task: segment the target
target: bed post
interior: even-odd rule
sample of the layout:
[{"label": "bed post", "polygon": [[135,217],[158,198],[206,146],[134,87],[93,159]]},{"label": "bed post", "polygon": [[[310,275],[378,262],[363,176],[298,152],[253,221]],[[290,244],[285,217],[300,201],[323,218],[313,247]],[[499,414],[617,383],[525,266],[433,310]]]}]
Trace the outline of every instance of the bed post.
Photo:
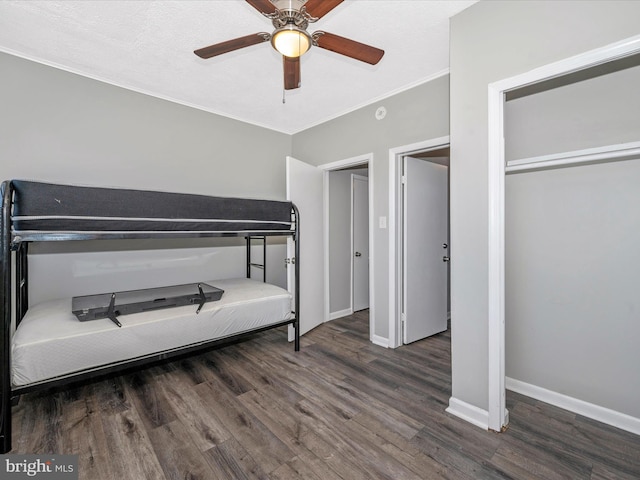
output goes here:
[{"label": "bed post", "polygon": [[11,450],[11,398],[10,361],[9,353],[10,349],[11,307],[11,220],[12,186],[10,181],[4,181],[0,187],[0,193],[2,197],[2,211],[0,221],[0,283],[0,320],[2,324],[0,330],[0,377],[0,453],[5,453]]},{"label": "bed post", "polygon": [[300,217],[299,212],[296,206],[292,203],[292,207],[295,215],[294,253],[295,262],[294,266],[295,278],[294,283],[295,287],[295,321],[294,326],[295,334],[294,345],[295,351],[299,351],[300,347]]},{"label": "bed post", "polygon": [[246,243],[246,278],[250,279],[251,277],[251,239],[250,235],[245,237]]},{"label": "bed post", "polygon": [[15,296],[16,324],[16,328],[25,315],[29,305],[28,300],[28,242],[22,242],[17,247],[16,251],[15,274],[16,282],[15,286],[16,290]]},{"label": "bed post", "polygon": [[[263,282],[266,283],[266,251],[267,235],[262,235],[260,236],[249,236],[245,237],[246,241],[246,265],[247,271],[246,275],[248,279],[252,278],[252,266],[263,270]],[[258,239],[262,240],[263,259],[261,264],[252,261],[251,252],[252,243],[251,243],[253,239]]]},{"label": "bed post", "polygon": [[263,282],[266,283],[267,258],[267,236],[265,235],[266,236],[262,236],[263,243],[262,247],[263,253],[262,267],[263,273]]}]

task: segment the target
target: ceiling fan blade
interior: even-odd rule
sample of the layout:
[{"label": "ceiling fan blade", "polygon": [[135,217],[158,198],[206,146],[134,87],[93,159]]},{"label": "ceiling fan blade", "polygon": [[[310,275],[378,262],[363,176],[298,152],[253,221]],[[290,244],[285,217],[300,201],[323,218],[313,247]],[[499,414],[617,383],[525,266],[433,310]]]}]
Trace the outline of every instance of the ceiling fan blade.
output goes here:
[{"label": "ceiling fan blade", "polygon": [[305,6],[307,13],[313,17],[320,18],[327,14],[330,11],[343,2],[343,0],[308,0]]},{"label": "ceiling fan blade", "polygon": [[275,6],[268,0],[245,0],[257,10],[262,13],[270,14],[275,12],[276,10]]},{"label": "ceiling fan blade", "polygon": [[379,49],[356,41],[333,34],[325,32],[314,32],[313,37],[316,41],[317,46],[355,59],[361,61],[374,65],[378,63],[384,54],[384,50]]},{"label": "ceiling fan blade", "polygon": [[301,84],[300,59],[299,57],[294,58],[283,56],[284,74],[284,86],[285,90],[289,90],[299,88]]},{"label": "ceiling fan blade", "polygon": [[195,50],[194,53],[198,56],[204,59],[210,58],[219,55],[250,46],[270,40],[270,35],[266,33],[258,33],[256,34],[248,35],[199,49]]}]

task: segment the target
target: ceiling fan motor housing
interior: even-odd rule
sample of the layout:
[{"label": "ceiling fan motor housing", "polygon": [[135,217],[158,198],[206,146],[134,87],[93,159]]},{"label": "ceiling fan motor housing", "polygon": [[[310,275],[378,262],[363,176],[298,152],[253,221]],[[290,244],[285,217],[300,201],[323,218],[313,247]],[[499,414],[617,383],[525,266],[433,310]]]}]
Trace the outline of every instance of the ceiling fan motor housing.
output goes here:
[{"label": "ceiling fan motor housing", "polygon": [[297,11],[301,11],[307,2],[307,0],[269,0],[274,6],[276,10],[284,11],[286,10]]},{"label": "ceiling fan motor housing", "polygon": [[305,1],[293,0],[278,0],[273,2],[276,8],[275,12],[262,14],[271,19],[274,28],[279,29],[289,26],[294,26],[302,30],[306,30],[309,24],[317,21],[319,19],[308,14],[304,5]]}]

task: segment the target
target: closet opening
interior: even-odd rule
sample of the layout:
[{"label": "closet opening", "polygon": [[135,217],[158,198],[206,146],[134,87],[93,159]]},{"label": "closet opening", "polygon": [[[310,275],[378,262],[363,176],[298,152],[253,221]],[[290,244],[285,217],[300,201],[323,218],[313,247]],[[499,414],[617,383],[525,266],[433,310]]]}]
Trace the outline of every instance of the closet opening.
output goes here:
[{"label": "closet opening", "polygon": [[[640,38],[635,38],[568,59],[489,85],[489,428],[498,431],[508,423],[505,388],[603,422],[640,434],[640,410],[635,400],[640,394],[640,383],[630,366],[638,362],[637,348],[628,340],[640,336],[636,313],[640,307],[634,289],[634,273],[640,268],[639,221],[640,192],[637,187],[640,180],[640,99],[634,92],[640,78]],[[623,261],[612,261],[611,251],[621,252]]]}]

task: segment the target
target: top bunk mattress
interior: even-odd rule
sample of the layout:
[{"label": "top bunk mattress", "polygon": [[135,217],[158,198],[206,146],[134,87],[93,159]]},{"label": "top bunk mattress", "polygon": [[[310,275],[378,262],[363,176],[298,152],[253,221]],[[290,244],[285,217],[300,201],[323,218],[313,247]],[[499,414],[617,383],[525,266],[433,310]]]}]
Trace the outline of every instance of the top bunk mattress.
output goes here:
[{"label": "top bunk mattress", "polygon": [[148,234],[176,233],[227,234],[247,232],[274,232],[290,233],[292,228],[292,202],[219,197],[191,194],[53,184],[13,179],[14,196],[12,218],[12,235],[26,237],[37,234],[57,233],[98,235],[143,233]]},{"label": "top bunk mattress", "polygon": [[43,302],[30,307],[13,336],[11,352],[12,384],[16,386],[24,386],[133,359],[194,345],[280,323],[293,318],[290,292],[277,286],[249,279],[225,279],[204,282],[225,291],[219,301],[205,303],[200,312],[196,314],[197,304],[120,316],[121,329],[108,319],[80,322],[71,311],[71,298]]}]

